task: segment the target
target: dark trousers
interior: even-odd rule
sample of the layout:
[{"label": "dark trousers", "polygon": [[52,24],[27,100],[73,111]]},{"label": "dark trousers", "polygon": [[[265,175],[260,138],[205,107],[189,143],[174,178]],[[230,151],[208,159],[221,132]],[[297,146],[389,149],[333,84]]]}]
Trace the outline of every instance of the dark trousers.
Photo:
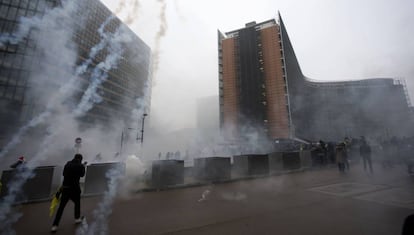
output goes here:
[{"label": "dark trousers", "polygon": [[63,189],[59,206],[53,224],[54,226],[58,226],[65,207],[68,201],[71,200],[75,203],[74,209],[74,215],[75,219],[79,219],[80,217],[80,195],[81,193],[80,188],[63,188]]}]

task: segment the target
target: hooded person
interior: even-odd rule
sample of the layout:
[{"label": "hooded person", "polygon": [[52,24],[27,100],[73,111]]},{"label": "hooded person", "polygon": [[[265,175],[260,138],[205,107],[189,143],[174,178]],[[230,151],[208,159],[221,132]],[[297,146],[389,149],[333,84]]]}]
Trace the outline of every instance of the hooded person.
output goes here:
[{"label": "hooded person", "polygon": [[67,162],[64,167],[63,173],[64,179],[62,185],[62,192],[59,207],[56,213],[56,215],[50,232],[56,232],[63,212],[66,205],[69,200],[73,201],[75,205],[74,210],[75,223],[80,224],[83,218],[80,214],[80,201],[81,191],[79,182],[80,178],[85,175],[85,169],[86,161],[83,165],[82,162],[83,156],[80,154],[76,154],[72,160]]}]

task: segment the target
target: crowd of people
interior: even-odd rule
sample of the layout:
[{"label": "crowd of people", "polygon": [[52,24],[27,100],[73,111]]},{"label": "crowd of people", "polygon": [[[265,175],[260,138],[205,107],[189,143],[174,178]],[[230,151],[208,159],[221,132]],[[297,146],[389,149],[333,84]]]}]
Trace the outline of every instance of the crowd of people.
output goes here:
[{"label": "crowd of people", "polygon": [[340,172],[347,172],[350,168],[349,163],[362,161],[363,163],[364,170],[370,173],[373,173],[373,158],[384,168],[391,168],[397,164],[405,164],[409,174],[414,174],[414,137],[399,138],[395,137],[379,140],[372,139],[368,140],[363,135],[358,138],[353,138],[345,137],[343,141],[335,142],[325,142],[321,140],[308,146],[304,147],[312,150],[312,158],[315,166],[323,166],[329,164],[337,164]]}]

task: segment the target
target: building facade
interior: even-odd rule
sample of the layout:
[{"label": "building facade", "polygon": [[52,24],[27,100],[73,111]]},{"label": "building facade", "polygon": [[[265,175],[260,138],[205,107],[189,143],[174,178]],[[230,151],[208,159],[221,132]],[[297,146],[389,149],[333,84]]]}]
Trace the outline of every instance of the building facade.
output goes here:
[{"label": "building facade", "polygon": [[[68,99],[67,106],[75,108],[80,101],[87,87],[93,82],[91,78],[94,73],[106,77],[101,82],[96,84],[96,93],[100,96],[98,101],[79,118],[80,123],[86,124],[103,123],[109,122],[114,119],[125,120],[131,117],[131,111],[138,106],[136,101],[144,96],[145,92],[150,94],[150,48],[134,33],[125,25],[105,6],[98,0],[88,0],[86,1],[71,1],[79,5],[69,18],[73,19],[73,26],[68,40],[72,45],[74,58],[73,70],[82,64],[88,64],[84,73],[80,73],[76,82],[76,90]],[[50,56],[47,50],[42,51],[38,50],[39,39],[34,36],[33,30],[36,30],[36,25],[20,40],[15,42],[3,39],[16,33],[24,22],[22,18],[38,20],[48,12],[63,6],[62,0],[0,0],[0,31],[1,35],[0,54],[0,137],[3,143],[19,127],[44,110],[48,100],[42,94],[46,87],[50,90],[57,89],[65,82],[65,78],[73,75],[68,71],[60,68],[65,67],[68,55],[62,49],[62,54],[54,52]],[[105,66],[111,55],[109,43],[101,44],[105,39],[103,34],[116,34],[121,25],[123,29],[121,33],[124,38],[129,38],[121,43],[119,58],[109,70]],[[50,44],[50,52],[53,49],[55,38],[47,38],[40,42],[44,45]],[[91,58],[92,49],[97,51],[96,55]],[[148,101],[148,107],[144,107],[148,113],[149,105]],[[100,42],[102,47],[97,49]],[[53,24],[54,28],[59,24]]]},{"label": "building facade", "polygon": [[220,119],[220,124],[222,131],[232,138],[241,138],[253,131],[271,140],[282,138],[300,138],[313,140],[324,139],[340,139],[346,136],[358,137],[362,135],[371,136],[392,135],[401,136],[413,134],[413,120],[411,112],[409,99],[404,81],[390,78],[381,78],[335,82],[320,82],[314,81],[304,76],[301,70],[281,17],[279,15],[279,25],[274,19],[260,23],[252,22],[247,24],[244,28],[225,33],[218,32]]}]

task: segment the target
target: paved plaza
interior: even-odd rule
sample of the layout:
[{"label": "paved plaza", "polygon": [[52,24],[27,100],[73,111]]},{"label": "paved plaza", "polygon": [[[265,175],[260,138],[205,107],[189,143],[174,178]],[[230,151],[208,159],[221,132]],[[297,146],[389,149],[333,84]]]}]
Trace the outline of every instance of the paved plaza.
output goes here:
[{"label": "paved plaza", "polygon": [[[402,225],[405,217],[414,213],[414,177],[408,175],[404,166],[396,166],[390,169],[383,169],[378,165],[374,165],[374,175],[363,172],[361,165],[352,165],[349,173],[341,174],[333,167],[282,175],[243,180],[219,184],[194,187],[186,187],[161,191],[142,192],[118,198],[114,202],[108,224],[109,234],[255,234],[308,234],[347,234],[365,234],[386,235],[401,234]],[[22,205],[17,208],[24,214],[14,227],[17,234],[48,234],[53,220],[48,216],[49,202]],[[57,234],[75,234],[77,228],[74,224],[73,215],[73,203],[69,202],[63,216]],[[94,220],[93,212],[103,197],[88,197],[82,199],[82,213],[86,216],[89,226]]]}]

